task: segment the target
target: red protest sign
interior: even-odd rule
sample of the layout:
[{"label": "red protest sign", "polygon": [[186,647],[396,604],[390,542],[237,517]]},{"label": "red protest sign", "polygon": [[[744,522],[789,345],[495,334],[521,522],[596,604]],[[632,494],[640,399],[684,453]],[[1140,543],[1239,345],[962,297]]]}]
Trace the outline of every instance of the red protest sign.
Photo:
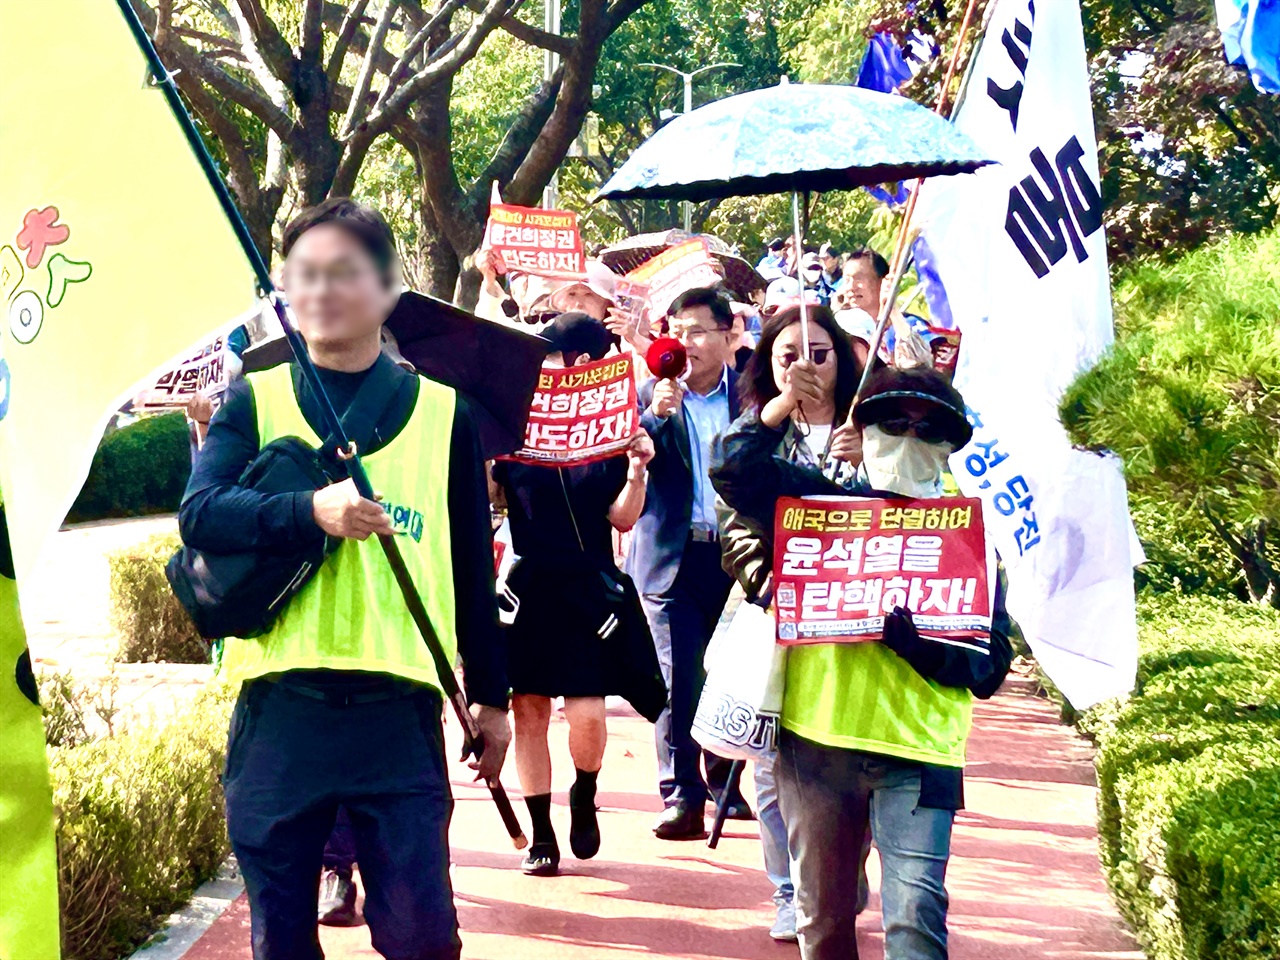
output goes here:
[{"label": "red protest sign", "polygon": [[621,355],[574,367],[543,367],[531,406],[523,449],[506,459],[535,464],[563,466],[587,464],[616,455],[628,446],[638,427],[637,394],[630,355]]},{"label": "red protest sign", "polygon": [[955,497],[920,500],[886,500],[861,498],[783,499],[778,502],[775,522],[774,575],[778,640],[782,645],[877,640],[883,632],[885,614],[900,606],[910,610],[920,634],[985,647],[990,634],[992,597],[989,589],[988,560],[980,500]]},{"label": "red protest sign", "polygon": [[685,290],[713,285],[723,278],[721,269],[710,253],[706,240],[695,238],[669,248],[646,261],[625,276],[627,281],[647,287],[651,316],[655,318],[665,316],[672,301]]},{"label": "red protest sign", "polygon": [[573,212],[523,207],[495,202],[490,208],[484,246],[494,249],[508,269],[550,277],[573,279],[581,277],[585,270],[583,247],[578,228],[577,214]]}]

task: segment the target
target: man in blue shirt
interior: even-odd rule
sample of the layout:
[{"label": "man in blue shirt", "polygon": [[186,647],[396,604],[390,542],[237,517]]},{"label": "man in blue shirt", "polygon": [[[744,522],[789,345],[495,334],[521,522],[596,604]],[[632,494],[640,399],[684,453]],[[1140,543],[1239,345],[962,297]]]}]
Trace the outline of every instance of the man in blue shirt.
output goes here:
[{"label": "man in blue shirt", "polygon": [[[727,599],[732,581],[722,569],[714,491],[708,477],[711,443],[740,413],[733,359],[734,319],[729,300],[712,288],[695,288],[674,299],[668,314],[669,334],[685,346],[689,360],[685,377],[647,382],[641,389],[642,423],[653,439],[657,453],[650,463],[644,514],[636,525],[627,567],[640,592],[670,695],[669,705],[655,727],[661,790],[666,809],[653,830],[661,839],[691,839],[705,837],[705,805],[710,793],[726,789],[729,761],[706,755],[707,779],[702,774],[701,752],[690,731],[705,678],[703,656]],[[730,816],[750,818],[750,810],[737,794],[730,799]]]}]

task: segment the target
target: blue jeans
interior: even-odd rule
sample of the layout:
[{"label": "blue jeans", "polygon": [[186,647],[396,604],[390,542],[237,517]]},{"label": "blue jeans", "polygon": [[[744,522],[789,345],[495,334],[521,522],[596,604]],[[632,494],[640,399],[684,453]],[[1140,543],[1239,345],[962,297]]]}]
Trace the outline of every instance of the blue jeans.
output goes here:
[{"label": "blue jeans", "polygon": [[779,800],[786,825],[796,889],[797,924],[803,960],[849,960],[858,956],[855,928],[859,860],[868,822],[882,863],[881,903],[885,937],[884,960],[947,960],[945,871],[949,855],[953,811],[920,807],[920,765],[887,757],[823,746],[783,731],[780,736],[777,776]]},{"label": "blue jeans", "polygon": [[766,872],[775,889],[774,902],[779,906],[794,900],[794,886],[792,882],[787,831],[779,805],[775,775],[776,749],[754,761],[754,769],[757,809],[763,855]]},{"label": "blue jeans", "polygon": [[390,960],[457,960],[461,949],[449,875],[448,826],[452,809],[444,757],[440,693],[425,687],[414,694],[380,702],[338,706],[300,694],[282,683],[254,679],[244,684],[233,712],[224,777],[228,832],[245,881],[251,912],[252,949],[255,960],[323,960],[317,933],[318,883],[327,839],[331,836],[339,807],[348,815],[366,895],[364,911],[374,949]]}]

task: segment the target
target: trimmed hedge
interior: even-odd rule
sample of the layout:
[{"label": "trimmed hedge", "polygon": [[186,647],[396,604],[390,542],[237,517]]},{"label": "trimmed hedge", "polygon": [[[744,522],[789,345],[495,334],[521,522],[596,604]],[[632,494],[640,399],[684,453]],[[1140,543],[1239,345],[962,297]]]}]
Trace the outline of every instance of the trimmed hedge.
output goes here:
[{"label": "trimmed hedge", "polygon": [[155,535],[139,543],[110,555],[111,622],[121,639],[116,660],[128,662],[150,662],[209,663],[209,645],[198,633],[190,617],[174,595],[164,572],[165,565],[181,545],[179,535],[174,533]]},{"label": "trimmed hedge", "polygon": [[1096,741],[1102,859],[1117,900],[1152,960],[1251,960],[1280,957],[1280,613],[1239,602],[1168,595],[1140,600],[1140,657],[1137,688],[1131,698],[1097,707],[1082,718],[1079,727]]},{"label": "trimmed hedge", "polygon": [[106,435],[95,454],[87,480],[67,518],[69,522],[75,522],[173,512],[178,508],[190,474],[191,454],[188,428],[183,413],[174,413],[148,417]]},{"label": "trimmed hedge", "polygon": [[63,955],[76,960],[113,960],[129,954],[152,934],[160,920],[186,903],[197,886],[214,875],[229,851],[219,779],[232,700],[225,689],[216,685],[202,693],[184,713],[156,727],[141,727],[80,745],[49,749],[58,835]]}]

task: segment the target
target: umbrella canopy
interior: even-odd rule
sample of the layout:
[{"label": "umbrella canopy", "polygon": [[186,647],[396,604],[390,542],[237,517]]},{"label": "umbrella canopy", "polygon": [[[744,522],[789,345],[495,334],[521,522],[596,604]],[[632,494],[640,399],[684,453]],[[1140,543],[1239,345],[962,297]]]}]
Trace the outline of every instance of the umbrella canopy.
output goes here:
[{"label": "umbrella canopy", "polygon": [[843,85],[783,84],[722,99],[674,119],[643,143],[597,194],[596,199],[650,198],[698,201],[733,196],[848,189],[890,181],[968,172],[991,162],[973,141],[943,118],[904,97]]},{"label": "umbrella canopy", "polygon": [[[421,374],[456,389],[469,399],[477,423],[483,456],[487,459],[514,452],[522,446],[529,409],[548,344],[544,339],[479,318],[443,300],[405,290],[384,326],[396,340],[400,352]],[[284,337],[252,347],[243,357],[246,374],[284,361],[292,356]]]},{"label": "umbrella canopy", "polygon": [[767,287],[766,281],[748,261],[734,254],[728,244],[719,238],[709,234],[691,234],[679,229],[635,235],[601,250],[600,259],[615,272],[626,274],[664,250],[698,236],[707,242],[710,253],[725,270],[725,283],[744,300],[753,292]]}]

